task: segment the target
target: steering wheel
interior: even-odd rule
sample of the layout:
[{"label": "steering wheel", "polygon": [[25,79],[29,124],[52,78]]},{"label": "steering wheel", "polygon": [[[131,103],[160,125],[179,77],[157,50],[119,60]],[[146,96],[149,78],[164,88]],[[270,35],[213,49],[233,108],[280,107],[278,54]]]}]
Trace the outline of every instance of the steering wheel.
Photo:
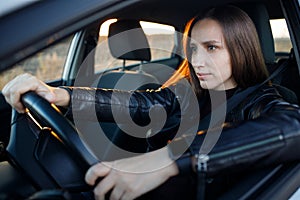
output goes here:
[{"label": "steering wheel", "polygon": [[80,159],[82,165],[86,170],[95,163],[99,162],[95,155],[90,151],[80,138],[78,131],[72,123],[64,117],[56,107],[40,96],[33,92],[29,92],[22,95],[21,100],[25,107],[26,107],[36,120],[41,121],[47,124],[64,144],[69,151],[77,158]]}]

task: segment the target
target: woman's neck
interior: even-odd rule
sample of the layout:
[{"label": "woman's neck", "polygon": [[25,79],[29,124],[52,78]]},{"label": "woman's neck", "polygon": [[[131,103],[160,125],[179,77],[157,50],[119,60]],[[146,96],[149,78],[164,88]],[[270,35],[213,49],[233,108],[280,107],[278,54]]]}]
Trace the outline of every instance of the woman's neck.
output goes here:
[{"label": "woman's neck", "polygon": [[237,88],[237,87],[233,88],[232,88],[224,90],[208,90],[208,94],[209,96],[216,95],[217,97],[221,97],[222,96],[226,97],[226,99],[228,99],[236,92]]}]

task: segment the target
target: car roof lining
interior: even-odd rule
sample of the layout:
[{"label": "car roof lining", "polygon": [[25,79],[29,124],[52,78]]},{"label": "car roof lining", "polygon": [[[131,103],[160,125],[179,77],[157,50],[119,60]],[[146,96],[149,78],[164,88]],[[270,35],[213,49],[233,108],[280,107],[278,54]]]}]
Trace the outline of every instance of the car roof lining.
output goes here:
[{"label": "car roof lining", "polygon": [[[194,16],[198,13],[212,6],[216,6],[230,3],[235,4],[253,3],[257,3],[259,1],[253,0],[241,0],[237,1],[223,0],[199,1],[189,0],[185,0],[185,8],[182,8],[182,0],[173,0],[171,4],[170,1],[152,0],[144,0],[141,4],[139,2],[127,9],[114,14],[112,17],[132,19],[136,19],[136,16],[146,21],[150,21],[163,23],[172,25],[181,31],[183,27],[187,20]],[[271,19],[281,18],[283,16],[281,8],[279,1],[270,1],[264,0],[259,2],[263,2],[266,6],[269,13]],[[156,5],[153,1],[160,1]],[[163,12],[168,9],[168,12]],[[160,20],[164,18],[164,21]]]},{"label": "car roof lining", "polygon": [[[64,38],[72,33],[72,31],[78,30],[94,22],[110,18],[116,18],[137,19],[147,21],[157,22],[172,25],[179,31],[183,30],[185,22],[201,10],[213,5],[219,5],[227,3],[242,3],[257,2],[253,0],[217,0],[205,1],[185,0],[183,4],[187,7],[182,9],[182,0],[165,1],[161,0],[155,0],[107,1],[103,0],[103,4],[99,4],[98,0],[94,0],[88,3],[76,0],[73,5],[65,9],[63,5],[68,3],[62,1],[39,1],[21,10],[23,12],[13,13],[15,15],[8,15],[11,19],[7,21],[13,22],[20,15],[24,14],[22,26],[17,29],[24,29],[21,35],[17,37],[13,43],[8,39],[2,41],[9,41],[10,45],[2,44],[4,49],[0,54],[2,61],[0,65],[0,72],[15,63],[20,61],[27,56],[31,55],[41,49],[54,43],[54,42]],[[268,12],[271,18],[277,17],[282,14],[281,8],[279,0],[271,1],[263,0],[267,7],[275,10]],[[2,35],[3,38],[11,38],[15,33],[12,34],[8,32],[14,30],[12,23],[6,25],[6,17],[0,20],[3,30],[7,30],[6,35]],[[40,13],[38,9],[49,5],[54,7],[61,5],[59,10],[56,15],[52,16],[48,13]],[[42,18],[36,19],[40,26],[32,26],[30,30],[25,27],[29,25],[35,14],[41,14]],[[101,9],[108,6],[110,11],[105,12],[101,12]],[[43,18],[50,20],[45,28]],[[57,23],[57,18],[65,20]],[[74,9],[79,9],[75,16]],[[24,38],[27,43],[20,43]],[[107,4],[108,2],[112,3],[111,8]],[[275,16],[273,13],[281,13]],[[90,14],[87,16],[82,16],[86,14]],[[52,10],[48,9],[49,13]],[[82,3],[81,9],[79,8]],[[62,8],[64,12],[61,12]],[[34,45],[29,45],[34,43]]]}]

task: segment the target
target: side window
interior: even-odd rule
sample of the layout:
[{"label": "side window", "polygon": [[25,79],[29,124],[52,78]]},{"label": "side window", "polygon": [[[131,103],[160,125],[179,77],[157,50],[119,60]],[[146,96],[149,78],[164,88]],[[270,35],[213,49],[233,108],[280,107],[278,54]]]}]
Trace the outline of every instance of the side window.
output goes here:
[{"label": "side window", "polygon": [[285,19],[272,19],[274,20],[270,20],[271,27],[275,45],[275,52],[278,59],[287,56],[290,51],[292,47],[292,46],[289,33]]},{"label": "side window", "polygon": [[61,78],[65,61],[67,56],[68,51],[71,41],[71,37],[70,37],[46,49],[41,51],[34,55],[19,63],[14,66],[9,70],[7,70],[0,74],[0,90],[2,90],[5,84],[12,79],[18,75],[25,73],[30,73],[36,76],[40,79],[44,81],[49,81],[59,79]]},{"label": "side window", "polygon": [[[170,58],[172,55],[172,51],[174,47],[175,43],[175,28],[171,26],[151,22],[139,21],[145,33],[148,40],[151,51],[151,61],[156,60]],[[107,38],[109,25],[117,21],[116,19],[111,19],[106,21],[101,25],[99,35],[98,45],[96,49],[95,56],[95,72],[121,67],[123,65],[123,61],[117,59],[112,56],[109,49],[108,44]],[[126,61],[126,65],[136,64],[140,62],[137,61]]]}]

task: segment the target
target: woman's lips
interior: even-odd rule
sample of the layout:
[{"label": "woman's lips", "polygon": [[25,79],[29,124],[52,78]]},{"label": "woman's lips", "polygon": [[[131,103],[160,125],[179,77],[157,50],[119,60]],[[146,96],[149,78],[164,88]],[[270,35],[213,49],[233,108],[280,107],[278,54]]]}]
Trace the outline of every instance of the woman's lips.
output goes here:
[{"label": "woman's lips", "polygon": [[198,77],[200,80],[204,80],[208,78],[207,77],[211,75],[211,73],[196,73]]}]

